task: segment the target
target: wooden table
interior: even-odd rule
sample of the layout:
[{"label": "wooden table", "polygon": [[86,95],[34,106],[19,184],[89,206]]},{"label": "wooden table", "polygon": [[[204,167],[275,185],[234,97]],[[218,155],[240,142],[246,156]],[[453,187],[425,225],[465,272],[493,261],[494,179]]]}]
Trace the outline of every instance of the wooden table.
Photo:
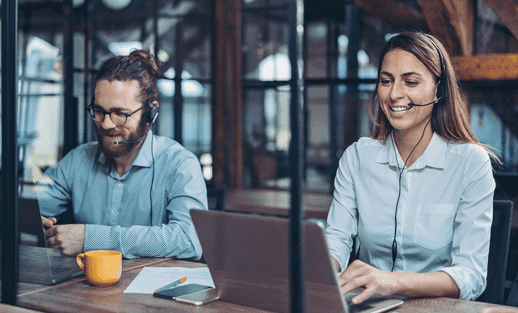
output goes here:
[{"label": "wooden table", "polygon": [[[176,266],[183,267],[205,267],[205,264],[169,259],[156,258],[158,259],[145,259],[123,260],[123,272],[120,281],[113,286],[102,288],[91,285],[85,280],[84,275],[53,286],[46,286],[25,284],[24,292],[20,292],[18,298],[18,306],[26,308],[48,312],[157,312],[161,311],[170,312],[224,312],[247,312],[258,313],[263,311],[220,301],[213,302],[201,307],[180,303],[170,300],[157,298],[147,294],[124,294],[123,292],[135,278],[144,266],[159,267],[163,266],[172,267]],[[34,289],[27,292],[27,285]]]},{"label": "wooden table", "polygon": [[33,313],[38,312],[40,311],[35,311],[33,310],[20,307],[13,306],[1,303],[0,304],[0,312],[13,313]]},{"label": "wooden table", "polygon": [[[226,199],[225,211],[251,213],[280,216],[289,216],[291,206],[290,195],[290,191],[276,190],[229,190]],[[313,193],[305,193],[303,196],[303,206],[305,213],[305,217],[310,218],[327,219],[327,215],[333,198],[331,194]]]},{"label": "wooden table", "polygon": [[[164,299],[160,299],[146,294],[122,294],[144,266],[160,267],[164,266],[171,267],[203,267],[205,264],[169,259],[137,259],[135,260],[123,260],[123,273],[120,281],[113,286],[102,288],[93,286],[86,282],[83,276],[52,286],[45,286],[35,285],[32,291],[19,292],[18,303],[21,307],[48,312],[156,312],[249,312],[256,313],[264,311],[221,301],[216,301],[200,307]],[[517,312],[513,308],[477,302],[443,298],[406,299],[403,305],[392,311],[401,313],[440,312],[456,312],[463,313],[480,312],[484,310],[494,310],[489,312]],[[20,308],[5,306],[0,308],[1,312],[27,313],[32,312]]]}]

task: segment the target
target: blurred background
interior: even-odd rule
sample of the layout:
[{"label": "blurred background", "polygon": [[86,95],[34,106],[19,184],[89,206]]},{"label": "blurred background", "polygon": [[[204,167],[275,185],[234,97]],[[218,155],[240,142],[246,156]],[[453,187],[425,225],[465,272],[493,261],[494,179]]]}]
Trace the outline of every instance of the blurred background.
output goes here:
[{"label": "blurred background", "polygon": [[[160,114],[154,129],[157,134],[175,139],[197,155],[208,186],[229,189],[289,189],[290,108],[290,67],[288,0],[19,0],[18,5],[18,75],[17,127],[19,156],[18,175],[21,193],[25,185],[40,180],[45,169],[56,164],[69,151],[78,145],[96,139],[95,126],[85,111],[93,96],[93,79],[102,62],[115,55],[126,55],[133,49],[146,49],[156,56],[160,69]],[[518,26],[515,0],[424,1],[418,0],[305,0],[304,5],[304,124],[304,184],[306,192],[331,194],[338,160],[346,147],[362,136],[368,136],[372,127],[368,113],[368,100],[375,86],[379,52],[390,37],[404,30],[418,30],[433,34],[443,42],[452,56],[468,105],[471,126],[480,141],[491,146],[505,164],[494,171],[497,184],[496,198],[513,200],[518,209]],[[513,228],[510,260],[518,259],[517,229]],[[516,263],[511,262],[508,273],[511,278],[516,275]],[[518,214],[515,214],[513,225],[518,225]]]}]

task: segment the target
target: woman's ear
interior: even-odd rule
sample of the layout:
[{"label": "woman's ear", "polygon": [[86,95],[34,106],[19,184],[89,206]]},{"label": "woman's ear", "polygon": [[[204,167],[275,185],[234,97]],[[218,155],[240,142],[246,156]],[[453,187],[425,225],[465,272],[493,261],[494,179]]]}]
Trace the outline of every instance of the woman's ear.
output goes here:
[{"label": "woman's ear", "polygon": [[438,98],[442,97],[442,94],[439,94],[440,86],[440,85],[442,82],[440,79],[436,84],[435,89],[436,99],[440,99]]}]

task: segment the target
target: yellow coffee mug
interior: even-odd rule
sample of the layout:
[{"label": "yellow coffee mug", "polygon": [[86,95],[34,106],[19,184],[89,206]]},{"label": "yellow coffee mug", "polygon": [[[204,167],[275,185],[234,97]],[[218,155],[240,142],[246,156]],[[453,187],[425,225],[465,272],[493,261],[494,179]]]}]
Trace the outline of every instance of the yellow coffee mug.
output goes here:
[{"label": "yellow coffee mug", "polygon": [[122,270],[122,252],[106,250],[94,250],[79,254],[76,258],[77,263],[81,269],[85,272],[86,279],[90,284],[102,287],[106,287],[114,284],[120,279]]}]

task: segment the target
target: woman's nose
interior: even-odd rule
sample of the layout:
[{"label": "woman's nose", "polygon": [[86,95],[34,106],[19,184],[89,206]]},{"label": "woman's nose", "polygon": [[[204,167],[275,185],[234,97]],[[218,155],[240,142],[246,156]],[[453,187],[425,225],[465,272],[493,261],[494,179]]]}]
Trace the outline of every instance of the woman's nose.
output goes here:
[{"label": "woman's nose", "polygon": [[404,97],[404,94],[403,89],[398,83],[394,83],[392,86],[392,88],[390,94],[391,100],[394,101]]}]

